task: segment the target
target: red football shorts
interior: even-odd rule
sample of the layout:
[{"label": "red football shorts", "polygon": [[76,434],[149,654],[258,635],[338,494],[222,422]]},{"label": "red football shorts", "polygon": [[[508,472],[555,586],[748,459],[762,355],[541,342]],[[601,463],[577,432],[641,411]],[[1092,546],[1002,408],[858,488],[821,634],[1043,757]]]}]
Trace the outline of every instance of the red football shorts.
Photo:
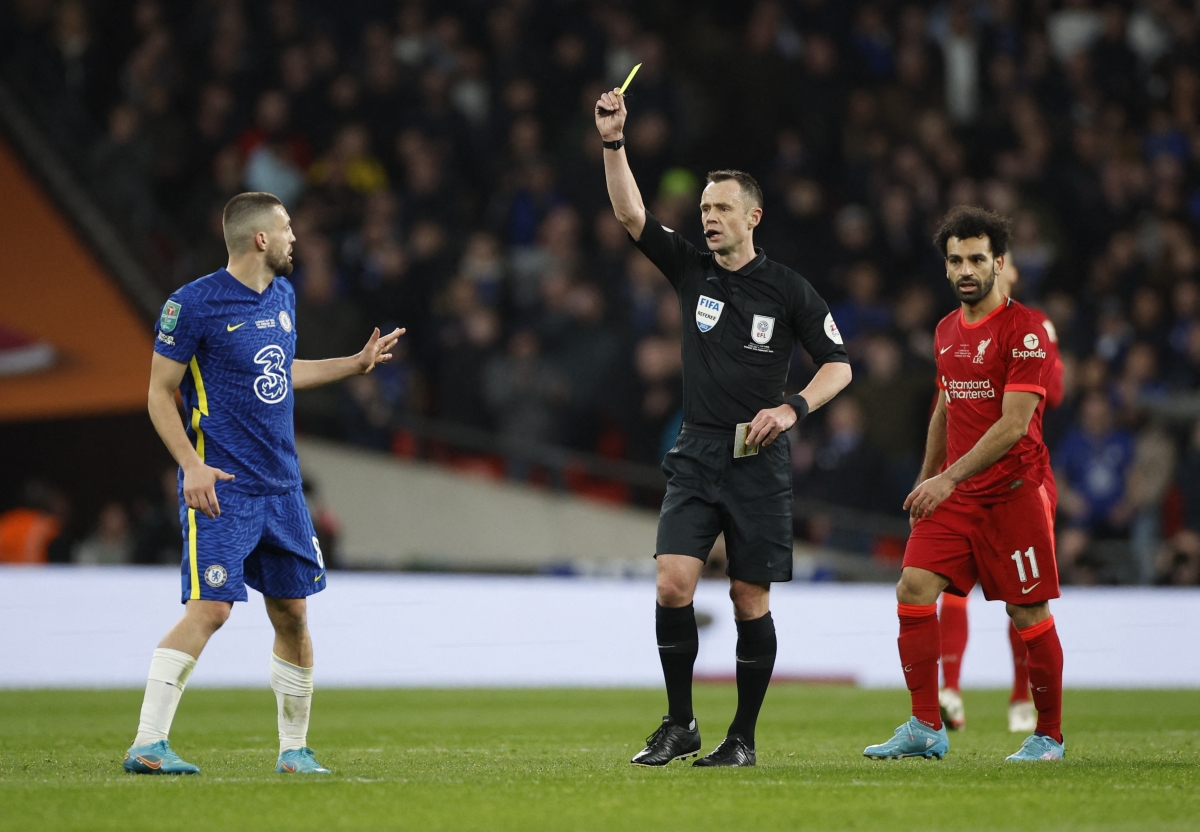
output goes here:
[{"label": "red football shorts", "polygon": [[908,539],[903,564],[937,573],[951,580],[947,591],[967,596],[977,582],[981,584],[986,599],[1018,604],[1038,603],[1059,597],[1059,584],[1055,554],[1054,521],[1055,504],[1046,486],[1022,488],[1023,493],[1008,501],[996,503],[970,501],[953,496],[939,505],[930,516],[917,522]]}]

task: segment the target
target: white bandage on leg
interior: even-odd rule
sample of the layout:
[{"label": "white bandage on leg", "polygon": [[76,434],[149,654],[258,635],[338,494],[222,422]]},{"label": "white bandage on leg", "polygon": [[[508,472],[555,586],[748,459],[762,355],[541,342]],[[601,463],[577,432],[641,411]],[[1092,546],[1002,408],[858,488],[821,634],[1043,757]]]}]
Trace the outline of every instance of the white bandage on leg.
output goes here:
[{"label": "white bandage on leg", "polygon": [[154,652],[151,663],[136,737],[134,741],[136,747],[167,739],[174,716],[187,682],[196,665],[196,659],[184,652],[166,648],[157,648]]},{"label": "white bandage on leg", "polygon": [[273,654],[271,662],[271,686],[276,695],[278,708],[278,725],[280,744],[280,752],[305,747],[313,690],[313,668],[303,668],[285,661]]}]

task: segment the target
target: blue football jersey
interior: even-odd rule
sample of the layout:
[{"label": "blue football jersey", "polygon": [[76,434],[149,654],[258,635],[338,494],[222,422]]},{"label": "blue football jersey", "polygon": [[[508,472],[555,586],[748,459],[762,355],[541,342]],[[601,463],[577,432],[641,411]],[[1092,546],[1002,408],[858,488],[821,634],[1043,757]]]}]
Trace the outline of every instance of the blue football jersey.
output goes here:
[{"label": "blue football jersey", "polygon": [[295,446],[291,370],[296,345],[295,292],[287,280],[278,276],[261,295],[241,283],[223,268],[178,289],[164,305],[156,329],[155,352],[189,366],[180,387],[187,416],[187,432],[203,462],[235,476],[233,481],[219,486],[251,494],[281,494],[302,484]]}]

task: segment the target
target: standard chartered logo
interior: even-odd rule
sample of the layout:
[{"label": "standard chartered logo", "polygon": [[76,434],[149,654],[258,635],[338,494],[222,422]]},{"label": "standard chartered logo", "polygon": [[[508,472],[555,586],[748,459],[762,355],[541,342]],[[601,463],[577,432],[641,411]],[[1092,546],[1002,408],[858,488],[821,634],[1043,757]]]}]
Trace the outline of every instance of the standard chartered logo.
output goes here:
[{"label": "standard chartered logo", "polygon": [[965,381],[953,380],[947,380],[943,375],[942,380],[942,386],[946,389],[948,398],[955,399],[990,399],[996,397],[996,391],[993,387],[990,380],[969,380]]},{"label": "standard chartered logo", "polygon": [[263,373],[255,378],[253,385],[256,396],[266,404],[275,404],[285,400],[288,390],[288,380],[285,368],[286,354],[282,348],[272,344],[264,347],[257,352],[254,358],[255,363],[263,366]]}]

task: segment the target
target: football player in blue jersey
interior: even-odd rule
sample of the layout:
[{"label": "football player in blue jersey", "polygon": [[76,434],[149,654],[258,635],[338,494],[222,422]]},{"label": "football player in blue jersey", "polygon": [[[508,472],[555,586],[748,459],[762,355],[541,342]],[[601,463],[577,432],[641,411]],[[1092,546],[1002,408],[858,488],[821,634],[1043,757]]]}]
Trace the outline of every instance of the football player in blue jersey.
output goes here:
[{"label": "football player in blue jersey", "polygon": [[[325,565],[303,497],[293,426],[293,390],[319,386],[369,371],[389,358],[403,328],[382,337],[377,327],[358,355],[319,361],[294,360],[297,326],[294,291],[285,277],[291,272],[294,237],[288,213],[278,198],[268,193],[243,193],[230,200],[223,212],[223,231],[229,255],[228,266],[182,287],[165,303],[157,326],[148,400],[149,417],[179,466],[179,501],[183,532],[182,595],[184,614],[154,651],[136,737],[123,762],[126,772],[145,774],[196,774],[200,768],[182,760],[168,745],[168,733],[184,687],[207,641],[229,617],[234,601],[247,601],[247,584],[262,593],[275,634],[270,676],[277,700],[280,750],[276,771],[287,773],[327,773],[306,743],[312,693],[313,653],[306,622],[306,597],[326,587]],[[185,405],[186,425],[181,421],[174,397],[178,388]]]}]

